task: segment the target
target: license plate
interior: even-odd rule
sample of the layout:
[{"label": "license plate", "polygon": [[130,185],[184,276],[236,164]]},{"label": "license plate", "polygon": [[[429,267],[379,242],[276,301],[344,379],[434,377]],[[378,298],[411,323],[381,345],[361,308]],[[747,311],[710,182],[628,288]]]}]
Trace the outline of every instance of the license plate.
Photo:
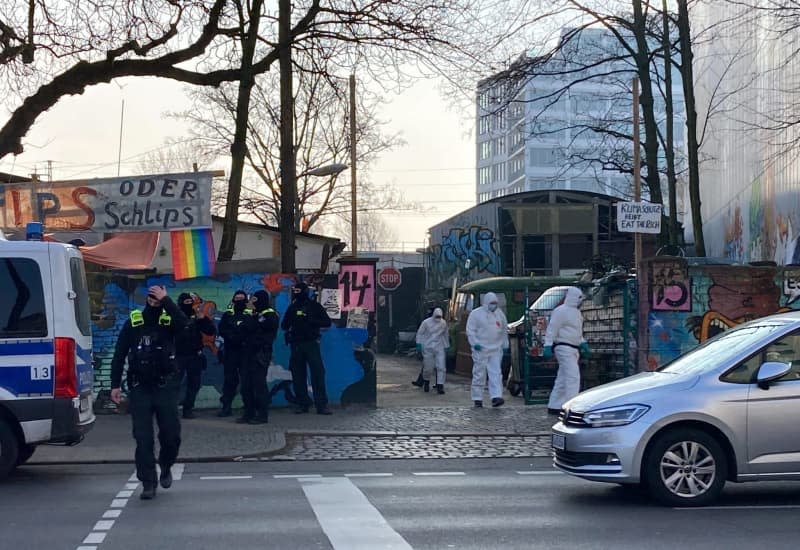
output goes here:
[{"label": "license plate", "polygon": [[560,434],[552,434],[552,447],[558,450],[565,450],[565,442],[566,444],[565,436]]},{"label": "license plate", "polygon": [[88,411],[90,407],[90,402],[89,397],[84,397],[80,399],[80,412],[82,413]]}]

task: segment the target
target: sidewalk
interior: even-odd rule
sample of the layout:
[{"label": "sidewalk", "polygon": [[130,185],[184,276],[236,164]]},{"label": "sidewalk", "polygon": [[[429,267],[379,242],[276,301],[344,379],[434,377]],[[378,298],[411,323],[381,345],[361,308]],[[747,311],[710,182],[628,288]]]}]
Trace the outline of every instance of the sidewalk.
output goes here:
[{"label": "sidewalk", "polygon": [[[272,409],[268,426],[237,425],[232,418],[216,418],[216,410],[200,410],[196,419],[182,421],[182,440],[180,460],[185,462],[218,460],[267,459],[415,458],[481,456],[541,456],[549,453],[549,432],[555,418],[547,415],[545,405],[525,406],[522,399],[505,394],[506,406],[494,409],[487,405],[484,409],[472,409],[469,391],[470,380],[462,376],[448,374],[445,395],[426,393],[410,384],[419,371],[419,360],[381,354],[378,358],[378,407],[333,408],[334,416],[322,416],[314,414],[295,415],[291,409]],[[98,415],[94,428],[83,442],[75,447],[43,446],[37,449],[30,463],[81,462],[132,462],[134,449],[129,415]]]}]

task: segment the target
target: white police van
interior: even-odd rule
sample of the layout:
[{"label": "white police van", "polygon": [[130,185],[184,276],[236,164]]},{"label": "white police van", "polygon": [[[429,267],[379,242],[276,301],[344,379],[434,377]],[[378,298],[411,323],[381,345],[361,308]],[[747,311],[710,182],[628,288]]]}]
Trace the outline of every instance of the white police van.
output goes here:
[{"label": "white police van", "polygon": [[[80,442],[95,420],[92,405],[93,378],[89,302],[83,259],[78,249],[71,245],[38,240],[8,241],[0,234],[0,480],[31,457],[37,445],[47,443],[74,444]],[[39,239],[42,231],[35,226],[28,230],[29,239]]]}]

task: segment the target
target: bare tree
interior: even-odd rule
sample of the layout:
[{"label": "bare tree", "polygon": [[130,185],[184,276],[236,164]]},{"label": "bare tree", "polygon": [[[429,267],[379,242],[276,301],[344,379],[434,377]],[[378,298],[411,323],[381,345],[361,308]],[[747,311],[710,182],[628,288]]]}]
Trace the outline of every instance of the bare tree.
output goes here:
[{"label": "bare tree", "polygon": [[[341,83],[328,75],[298,71],[295,98],[295,147],[299,172],[296,208],[296,229],[310,230],[325,216],[345,214],[350,210],[350,188],[340,175],[316,176],[308,174],[318,167],[348,163],[349,145],[349,130],[346,101],[334,86]],[[240,212],[270,225],[277,225],[281,219],[280,142],[279,82],[275,74],[259,76],[252,91],[253,99],[248,118],[248,128],[245,151],[246,169],[241,199],[237,204]],[[384,123],[375,116],[381,99],[363,89],[358,96],[358,160],[361,177],[359,181],[359,203],[366,209],[416,208],[416,204],[408,203],[395,188],[376,189],[369,179],[369,167],[379,154],[403,143],[396,135],[386,136],[382,130]],[[173,115],[189,122],[194,141],[201,149],[220,156],[226,156],[232,140],[236,115],[234,91],[229,85],[215,89],[200,89],[190,92],[195,102],[192,109]]]}]

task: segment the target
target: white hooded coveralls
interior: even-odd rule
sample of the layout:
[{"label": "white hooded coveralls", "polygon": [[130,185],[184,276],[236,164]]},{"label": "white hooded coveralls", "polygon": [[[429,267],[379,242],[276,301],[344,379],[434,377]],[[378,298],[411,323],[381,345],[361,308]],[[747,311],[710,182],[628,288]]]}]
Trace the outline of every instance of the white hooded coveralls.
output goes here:
[{"label": "white hooded coveralls", "polygon": [[[471,312],[468,318],[466,328],[467,337],[472,350],[473,367],[472,374],[471,396],[473,401],[482,401],[483,391],[488,375],[489,391],[491,399],[503,397],[501,362],[504,349],[509,347],[506,315],[498,308],[492,313],[488,308],[488,304],[497,302],[497,297],[495,293],[489,292],[482,297],[482,305]],[[480,350],[475,349],[476,345],[481,346]]]},{"label": "white hooded coveralls", "polygon": [[558,372],[549,398],[548,409],[560,409],[565,402],[577,395],[580,391],[579,350],[576,348],[585,342],[582,331],[583,321],[579,306],[583,296],[582,291],[576,287],[569,287],[563,303],[553,310],[546,330],[544,346],[553,346],[553,351],[558,363]]},{"label": "white hooded coveralls", "polygon": [[431,316],[425,319],[421,324],[416,334],[416,343],[422,345],[423,365],[423,379],[429,381],[435,368],[436,374],[435,384],[444,384],[446,371],[445,349],[450,345],[447,323],[443,318],[443,311],[439,308],[435,308]]}]

